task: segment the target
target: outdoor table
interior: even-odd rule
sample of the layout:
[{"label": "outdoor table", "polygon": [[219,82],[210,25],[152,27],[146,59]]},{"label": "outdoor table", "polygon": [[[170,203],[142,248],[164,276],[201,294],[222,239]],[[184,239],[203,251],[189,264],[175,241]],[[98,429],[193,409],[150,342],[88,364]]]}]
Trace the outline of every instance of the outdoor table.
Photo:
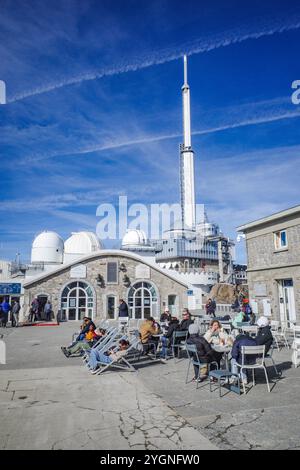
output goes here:
[{"label": "outdoor table", "polygon": [[217,352],[222,353],[225,355],[225,366],[227,370],[229,365],[229,360],[228,358],[229,354],[231,351],[232,347],[224,345],[216,345],[212,344],[212,348]]}]

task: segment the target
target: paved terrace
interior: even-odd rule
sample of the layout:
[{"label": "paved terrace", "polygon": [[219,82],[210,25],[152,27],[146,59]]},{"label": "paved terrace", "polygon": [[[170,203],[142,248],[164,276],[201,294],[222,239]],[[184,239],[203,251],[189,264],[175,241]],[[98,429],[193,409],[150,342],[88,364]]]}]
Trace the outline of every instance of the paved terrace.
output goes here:
[{"label": "paved terrace", "polygon": [[66,358],[60,351],[60,345],[67,345],[78,324],[64,323],[57,327],[27,327],[16,329],[0,330],[5,336],[7,347],[7,365],[0,365],[0,449],[199,449],[300,449],[300,392],[300,369],[291,368],[291,351],[275,352],[274,357],[282,372],[282,377],[276,381],[270,367],[269,374],[274,383],[270,395],[259,371],[257,385],[243,397],[231,392],[219,399],[218,390],[210,394],[208,383],[202,383],[197,391],[194,383],[185,384],[187,359],[177,362],[170,360],[166,365],[158,362],[141,362],[137,373],[112,371],[100,376],[92,376],[83,366],[80,358]]}]

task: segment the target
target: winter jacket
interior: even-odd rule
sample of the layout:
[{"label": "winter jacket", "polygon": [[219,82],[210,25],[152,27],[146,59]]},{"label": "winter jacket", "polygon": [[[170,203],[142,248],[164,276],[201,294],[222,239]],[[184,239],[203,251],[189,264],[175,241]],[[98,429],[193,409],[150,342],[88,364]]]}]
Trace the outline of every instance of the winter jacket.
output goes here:
[{"label": "winter jacket", "polygon": [[144,321],[140,327],[139,333],[140,331],[141,341],[143,343],[147,343],[152,335],[157,334],[159,330],[153,326],[153,322],[151,321],[146,320],[145,323]]},{"label": "winter jacket", "polygon": [[21,308],[19,303],[17,302],[15,302],[12,308],[12,313],[17,314],[18,314]]},{"label": "winter jacket", "polygon": [[179,321],[177,319],[175,320],[171,320],[171,322],[169,324],[168,329],[164,336],[169,339],[169,343],[171,342],[173,335],[174,331],[178,329],[179,325]]},{"label": "winter jacket", "polygon": [[8,313],[11,309],[11,306],[10,305],[7,301],[3,301],[1,305],[2,309],[3,314],[4,313]]},{"label": "winter jacket", "polygon": [[270,325],[265,327],[259,328],[258,333],[255,339],[257,345],[265,345],[265,354],[267,354],[273,342],[273,338]]},{"label": "winter jacket", "polygon": [[[233,359],[234,359],[240,364],[242,364],[242,349],[241,351],[242,346],[256,346],[257,344],[256,340],[248,335],[246,334],[242,334],[237,336],[235,341],[234,342],[231,353]],[[251,364],[255,362],[256,358],[256,356],[245,356],[245,360],[244,363],[247,364]]]},{"label": "winter jacket", "polygon": [[171,320],[171,314],[169,314],[165,312],[163,313],[162,313],[160,318],[160,322],[167,322],[165,321],[170,322]]},{"label": "winter jacket", "polygon": [[127,302],[122,302],[119,306],[119,317],[126,317],[130,316],[128,314],[128,307],[126,303]]},{"label": "winter jacket", "polygon": [[177,330],[181,331],[185,331],[188,330],[189,326],[194,323],[194,321],[190,319],[186,319],[188,320],[182,320],[179,325],[177,329]]},{"label": "winter jacket", "polygon": [[200,361],[207,362],[211,362],[215,360],[215,352],[205,338],[196,334],[192,334],[187,340],[187,344],[195,345],[197,349],[198,354]]},{"label": "winter jacket", "polygon": [[244,322],[244,312],[240,311],[234,318],[232,322],[232,324],[236,329],[237,327],[237,323],[241,323]]},{"label": "winter jacket", "polygon": [[216,307],[216,303],[215,301],[211,301],[211,302],[206,304],[205,306],[206,310],[206,314],[209,315],[214,315],[215,313]]},{"label": "winter jacket", "polygon": [[228,344],[230,341],[229,335],[222,329],[220,331],[214,332],[210,329],[208,329],[204,335],[204,337],[207,341],[207,342],[211,344],[218,345],[220,344],[221,340],[223,340],[225,344]]}]

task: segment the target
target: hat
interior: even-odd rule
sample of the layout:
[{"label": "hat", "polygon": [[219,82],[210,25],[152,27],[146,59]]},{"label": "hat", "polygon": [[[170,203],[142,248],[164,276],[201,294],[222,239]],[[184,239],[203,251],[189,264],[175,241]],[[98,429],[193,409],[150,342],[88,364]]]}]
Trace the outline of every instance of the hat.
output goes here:
[{"label": "hat", "polygon": [[257,326],[261,328],[264,327],[268,326],[269,324],[269,319],[263,316],[261,317],[257,320]]},{"label": "hat", "polygon": [[199,326],[196,324],[190,324],[189,327],[189,334],[194,335],[199,333]]}]

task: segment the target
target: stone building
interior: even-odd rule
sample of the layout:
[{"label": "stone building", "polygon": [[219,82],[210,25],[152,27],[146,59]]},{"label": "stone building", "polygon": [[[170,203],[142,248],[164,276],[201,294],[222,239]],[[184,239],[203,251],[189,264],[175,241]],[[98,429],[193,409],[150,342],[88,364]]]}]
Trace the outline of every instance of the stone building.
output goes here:
[{"label": "stone building", "polygon": [[250,301],[254,310],[260,314],[270,315],[274,319],[285,321],[289,320],[295,322],[300,320],[300,205],[238,227],[237,231],[245,233],[247,250],[248,266],[247,271]]},{"label": "stone building", "polygon": [[24,314],[27,315],[33,298],[37,297],[41,303],[45,303],[47,297],[51,301],[55,315],[60,310],[63,318],[70,320],[79,320],[86,314],[94,319],[106,318],[111,319],[117,318],[118,312],[119,299],[124,299],[129,305],[131,318],[142,319],[152,316],[158,319],[165,306],[175,305],[177,315],[187,304],[187,292],[188,286],[154,264],[135,254],[118,250],[101,250],[75,260],[68,264],[61,265],[55,269],[32,279],[24,283]]}]

